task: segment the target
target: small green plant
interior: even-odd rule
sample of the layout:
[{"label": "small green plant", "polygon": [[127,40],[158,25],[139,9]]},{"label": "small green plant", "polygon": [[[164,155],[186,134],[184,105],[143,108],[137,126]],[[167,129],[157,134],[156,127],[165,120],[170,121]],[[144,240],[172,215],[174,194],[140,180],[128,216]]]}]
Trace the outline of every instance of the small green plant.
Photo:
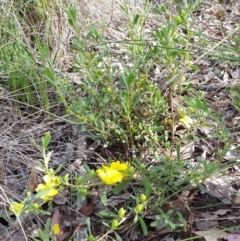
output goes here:
[{"label": "small green plant", "polygon": [[44,229],[43,231],[40,229],[39,228],[37,232],[38,238],[30,237],[31,239],[35,241],[39,241],[39,238],[42,241],[55,241],[56,239],[56,235],[58,235],[60,231],[59,225],[55,225],[51,230],[50,232],[50,222],[51,222],[50,218],[48,218]]},{"label": "small green plant", "polygon": [[[127,144],[129,148],[148,146],[154,148],[163,138],[162,134],[165,127],[165,120],[168,115],[168,106],[158,86],[149,80],[147,67],[149,59],[145,54],[131,55],[131,50],[129,53],[131,64],[125,63],[119,59],[118,66],[111,64],[112,55],[108,45],[96,29],[92,28],[85,38],[81,37],[79,31],[76,27],[76,10],[72,7],[68,10],[69,22],[75,30],[76,37],[76,41],[73,48],[77,51],[76,57],[75,70],[82,75],[81,94],[77,93],[77,88],[63,80],[57,80],[52,73],[48,73],[47,77],[55,87],[63,103],[66,105],[68,114],[73,116],[82,129],[85,129],[104,139],[106,145],[117,143],[123,143]],[[97,52],[89,51],[93,42],[102,48]]]},{"label": "small green plant", "polygon": [[[50,215],[50,212],[42,209],[42,207],[45,203],[49,203],[49,210],[51,210],[51,205],[52,201],[57,194],[60,193],[66,189],[72,189],[73,193],[77,196],[81,195],[82,199],[89,194],[88,189],[95,186],[110,186],[121,182],[125,180],[129,183],[135,172],[134,168],[127,162],[125,163],[120,163],[120,161],[114,161],[109,165],[100,166],[97,171],[91,170],[86,166],[85,167],[87,173],[85,177],[76,177],[72,184],[69,183],[69,178],[68,174],[63,177],[58,176],[57,173],[61,170],[61,166],[55,171],[51,168],[49,168],[49,163],[51,158],[52,152],[45,152],[51,138],[49,131],[42,139],[42,147],[41,149],[43,157],[43,163],[39,166],[35,168],[44,173],[43,179],[45,184],[39,183],[35,190],[38,193],[33,194],[26,188],[26,198],[21,202],[11,201],[9,207],[9,213],[15,215],[20,221],[20,217],[32,214],[41,214]],[[38,235],[41,240],[54,240],[54,235],[57,235],[60,231],[60,226],[53,226],[51,231],[49,231],[50,224],[50,220],[49,218],[44,231],[38,229]],[[101,200],[106,204],[106,192],[102,192]],[[117,224],[114,222],[111,227],[115,229]],[[97,175],[101,181],[96,181]],[[124,215],[122,210],[119,215]],[[32,142],[37,146],[34,141]],[[112,230],[108,232],[112,233]]]},{"label": "small green plant", "polygon": [[[166,75],[161,77],[171,84],[169,96],[182,92],[186,77],[186,67],[197,71],[198,67],[192,64],[188,43],[193,33],[189,30],[189,13],[193,10],[190,6],[178,9],[177,15],[170,14],[166,6],[154,10],[159,14],[165,15],[168,20],[162,28],[155,31],[151,34],[153,45],[148,46],[147,37],[143,30],[148,11],[148,4],[143,12],[132,19],[129,15],[127,4],[122,7],[128,21],[130,41],[122,44],[123,48],[127,45],[126,51],[121,54],[129,59],[125,62],[119,57],[117,65],[113,63],[114,53],[104,38],[104,32],[100,34],[98,30],[92,26],[84,38],[80,33],[80,29],[77,26],[77,11],[73,6],[68,9],[68,21],[75,32],[75,41],[72,48],[76,51],[74,70],[81,75],[81,86],[76,86],[63,79],[59,80],[49,68],[45,70],[46,77],[54,86],[62,103],[66,106],[68,115],[72,116],[82,129],[90,131],[97,137],[103,139],[106,146],[124,142],[128,149],[140,149],[144,151],[148,149],[155,149],[166,140],[164,133],[167,119],[174,119],[172,102],[164,97],[158,85],[151,80],[150,69],[156,64],[166,69]],[[179,118],[188,129],[191,124],[186,114]],[[186,35],[181,34],[182,28],[188,29]],[[93,47],[98,50],[92,52]],[[131,42],[137,38],[137,42]]]},{"label": "small green plant", "polygon": [[[1,44],[0,53],[1,63],[0,70],[4,77],[3,83],[10,91],[14,92],[14,97],[19,101],[33,105],[43,105],[47,108],[49,108],[48,85],[47,81],[43,79],[42,71],[36,58],[33,46],[36,42],[32,42],[27,33],[26,28],[30,28],[32,29],[36,26],[26,26],[21,14],[25,16],[28,15],[24,11],[29,7],[25,5],[20,7],[21,4],[16,3],[12,4],[7,3],[5,11],[6,11],[3,15],[4,17],[1,22],[0,26],[1,34],[0,44]],[[47,47],[47,43],[42,44],[37,46],[40,55],[43,59],[43,53],[46,49],[45,44]],[[39,38],[39,34],[35,34],[38,36],[37,42],[41,42],[43,40]],[[4,10],[0,7],[0,13]],[[45,56],[46,60],[50,56]],[[17,4],[19,8],[15,9]]]},{"label": "small green plant", "polygon": [[[42,214],[50,216],[52,209],[52,203],[57,195],[67,190],[71,192],[71,197],[76,197],[76,201],[73,206],[80,200],[84,200],[91,196],[91,191],[93,187],[99,191],[98,197],[106,208],[97,213],[98,219],[91,220],[91,216],[86,219],[88,237],[88,241],[97,241],[104,240],[111,236],[115,236],[116,240],[122,240],[121,230],[135,226],[140,227],[144,236],[148,235],[148,215],[154,216],[154,220],[149,222],[151,227],[162,225],[170,232],[181,230],[187,232],[187,222],[180,212],[169,206],[168,211],[163,208],[178,197],[182,191],[191,187],[203,189],[202,182],[207,178],[220,171],[222,167],[220,163],[232,144],[222,117],[212,115],[201,93],[196,97],[181,97],[187,91],[192,87],[187,81],[190,76],[189,71],[198,71],[198,67],[192,63],[191,48],[189,42],[193,41],[195,32],[191,30],[189,17],[195,6],[191,4],[180,5],[172,12],[173,1],[169,6],[163,5],[153,10],[162,26],[150,33],[144,31],[150,5],[147,1],[143,11],[130,17],[130,9],[127,0],[121,7],[127,20],[127,40],[119,43],[123,52],[115,52],[110,43],[104,37],[106,26],[102,25],[102,32],[91,25],[85,37],[77,21],[77,9],[72,6],[67,10],[69,24],[74,31],[75,35],[72,46],[75,52],[74,71],[81,75],[81,84],[75,85],[66,78],[57,77],[50,59],[50,50],[48,43],[34,35],[34,44],[38,51],[43,66],[33,76],[29,66],[34,67],[36,63],[26,47],[26,43],[22,43],[20,38],[16,37],[14,43],[7,46],[7,50],[1,49],[0,55],[7,60],[6,66],[14,59],[16,65],[8,66],[10,86],[15,90],[24,87],[28,101],[32,103],[31,86],[20,77],[20,82],[16,82],[20,65],[24,63],[24,73],[35,77],[31,85],[46,94],[44,104],[48,106],[47,92],[48,84],[45,80],[49,81],[55,89],[59,100],[65,105],[67,113],[83,131],[88,130],[97,138],[103,138],[105,146],[117,144],[124,144],[128,149],[137,149],[141,152],[149,153],[154,156],[154,163],[143,163],[143,159],[138,156],[127,159],[113,160],[109,158],[109,162],[92,169],[84,165],[86,175],[71,177],[69,175],[61,176],[62,165],[55,170],[51,166],[51,160],[52,152],[47,152],[51,137],[49,132],[43,137],[41,151],[43,159],[40,165],[36,169],[42,173],[42,181],[31,193],[27,188],[24,200],[17,202],[12,200],[9,204],[9,215],[14,214],[19,221],[25,216],[35,214]],[[215,162],[209,162],[201,158],[196,158],[192,163],[181,159],[180,152],[182,139],[171,143],[169,139],[169,126],[173,137],[175,126],[182,125],[187,129],[189,139],[194,139],[193,135],[188,133],[194,128],[196,123],[203,123],[206,117],[211,118],[219,124],[218,136],[225,144],[223,150],[215,151],[218,155]],[[43,230],[38,230],[38,238],[32,237],[32,240],[53,241],[62,230],[58,224],[52,225],[49,217]],[[131,195],[127,201],[114,207],[108,208],[108,198],[107,193],[110,185],[113,195],[121,194],[127,188]],[[41,18],[46,20],[45,12],[51,6],[46,0],[37,2],[35,7]],[[92,232],[90,222],[99,222],[107,229],[101,237]],[[239,90],[238,86],[233,86],[230,91],[239,112],[240,105],[238,96]],[[156,75],[166,81],[162,84],[167,88],[167,94],[163,94],[159,85],[154,82]],[[13,31],[8,33],[18,36],[19,32],[15,25],[9,25]],[[179,106],[175,107],[172,101],[175,96],[179,97]],[[7,52],[17,52],[16,56],[7,56]],[[176,157],[171,157],[172,149],[176,149]],[[155,68],[163,70],[159,76]],[[1,38],[2,44],[8,42]],[[232,50],[237,46],[231,46]],[[39,81],[43,77],[45,81]],[[159,151],[164,149],[163,154]]]},{"label": "small green plant", "polygon": [[236,85],[234,85],[230,87],[230,92],[233,99],[233,104],[237,110],[239,113],[240,111],[240,94],[239,96],[240,91],[240,87]]}]

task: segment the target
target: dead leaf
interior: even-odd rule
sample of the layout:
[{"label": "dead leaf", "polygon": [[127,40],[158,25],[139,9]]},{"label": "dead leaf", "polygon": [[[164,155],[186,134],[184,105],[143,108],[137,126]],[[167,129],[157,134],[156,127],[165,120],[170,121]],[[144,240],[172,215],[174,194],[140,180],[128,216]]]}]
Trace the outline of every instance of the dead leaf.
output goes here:
[{"label": "dead leaf", "polygon": [[110,196],[112,197],[108,198],[108,202],[107,206],[115,207],[116,206],[121,203],[125,202],[127,199],[128,201],[131,195],[130,193],[124,193],[124,194],[116,196]]},{"label": "dead leaf", "polygon": [[[198,231],[194,233],[200,236],[203,236],[204,237],[206,241],[216,241],[220,239],[227,239],[228,241],[228,234],[225,232],[221,232],[221,233],[219,232],[221,230],[214,230],[214,231],[210,232],[211,231]],[[215,233],[213,232],[216,231],[214,232],[218,231],[218,232],[219,233]]]},{"label": "dead leaf", "polygon": [[51,226],[50,224],[51,230],[53,230],[53,226],[56,224],[58,224],[60,228],[60,230],[59,234],[54,235],[56,236],[56,241],[61,241],[60,237],[61,239],[61,236],[65,233],[63,232],[64,226],[63,218],[62,216],[58,210],[56,210],[53,215],[51,221]]},{"label": "dead leaf", "polygon": [[229,234],[228,237],[228,241],[240,241],[240,235],[234,234]]},{"label": "dead leaf", "polygon": [[64,151],[63,155],[66,159],[68,161],[73,157],[74,153],[75,146],[71,143],[67,143]]},{"label": "dead leaf", "polygon": [[218,222],[215,220],[214,220],[216,217],[216,215],[213,215],[208,212],[201,212],[200,214],[201,218],[199,220],[195,221],[196,227],[197,225],[198,230],[206,231],[207,230],[212,230],[216,228],[217,225],[218,227]]},{"label": "dead leaf", "polygon": [[36,186],[36,172],[33,167],[31,170],[31,172],[28,184],[29,189],[32,194],[35,190]]},{"label": "dead leaf", "polygon": [[[221,233],[219,232],[214,234],[212,231],[212,235],[210,231],[196,231],[198,232],[194,232],[198,235],[200,235],[204,237],[206,241],[216,241],[222,239],[224,239],[230,241],[240,241],[240,235],[236,234],[229,234],[225,232],[221,232]],[[214,230],[217,231],[221,231],[219,230]]]},{"label": "dead leaf", "polygon": [[134,240],[132,241],[137,240],[139,239],[139,233],[135,230],[133,230],[130,235],[131,240]]},{"label": "dead leaf", "polygon": [[91,215],[94,209],[94,204],[92,201],[91,203],[87,205],[82,207],[82,208],[79,209],[79,212],[83,215],[87,217],[87,216]]},{"label": "dead leaf", "polygon": [[228,212],[231,212],[231,209],[220,209],[214,212],[210,212],[218,216],[219,215],[224,215]]},{"label": "dead leaf", "polygon": [[67,232],[63,233],[59,238],[58,236],[57,241],[64,241],[69,239],[67,239],[69,236],[69,232]]},{"label": "dead leaf", "polygon": [[229,176],[219,176],[221,175],[209,178],[207,178],[203,183],[205,184],[206,188],[206,193],[210,194],[211,196],[219,199],[223,202],[226,203],[230,203],[233,195],[235,194],[236,190],[231,186],[231,182],[233,182],[236,178]]},{"label": "dead leaf", "polygon": [[69,195],[69,191],[67,190],[62,191],[60,194],[59,192],[56,196],[55,195],[53,199],[54,203],[61,205],[63,205],[67,202],[67,198],[65,198]]}]

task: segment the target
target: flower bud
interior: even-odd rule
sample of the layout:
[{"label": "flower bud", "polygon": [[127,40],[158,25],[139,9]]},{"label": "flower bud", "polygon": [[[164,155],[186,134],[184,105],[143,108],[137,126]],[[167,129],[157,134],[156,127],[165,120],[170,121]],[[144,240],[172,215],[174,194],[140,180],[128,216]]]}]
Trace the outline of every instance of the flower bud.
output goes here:
[{"label": "flower bud", "polygon": [[133,166],[130,166],[127,170],[127,171],[129,175],[133,175],[135,172],[135,170]]},{"label": "flower bud", "polygon": [[135,209],[136,212],[139,213],[143,210],[144,206],[143,204],[140,204],[136,206]]},{"label": "flower bud", "polygon": [[117,228],[119,224],[117,220],[115,219],[113,220],[111,225],[113,229],[116,229]]},{"label": "flower bud", "polygon": [[39,205],[37,203],[33,203],[33,208],[34,210],[38,210],[39,209]]},{"label": "flower bud", "polygon": [[88,117],[88,121],[91,123],[94,122],[95,118],[94,115],[90,114]]},{"label": "flower bud", "polygon": [[80,192],[81,195],[86,196],[88,193],[87,189],[81,189]]},{"label": "flower bud", "polygon": [[93,235],[89,235],[91,236],[88,236],[88,241],[94,241],[95,239]]},{"label": "flower bud", "polygon": [[126,212],[126,210],[125,210],[121,207],[118,212],[118,213],[120,217],[124,217],[124,216]]},{"label": "flower bud", "polygon": [[171,119],[167,119],[166,123],[169,125],[172,125],[172,120]]},{"label": "flower bud", "polygon": [[145,194],[141,194],[139,197],[139,198],[141,202],[145,202],[147,198]]},{"label": "flower bud", "polygon": [[78,119],[79,122],[85,122],[86,120],[86,118],[82,116],[79,116]]},{"label": "flower bud", "polygon": [[106,91],[108,94],[112,94],[112,90],[109,86],[108,88],[107,86]]},{"label": "flower bud", "polygon": [[181,24],[183,21],[181,17],[182,16],[177,15],[179,16],[176,16],[175,20],[177,24]]},{"label": "flower bud", "polygon": [[158,138],[159,137],[155,136],[153,138],[154,143],[158,143]]}]

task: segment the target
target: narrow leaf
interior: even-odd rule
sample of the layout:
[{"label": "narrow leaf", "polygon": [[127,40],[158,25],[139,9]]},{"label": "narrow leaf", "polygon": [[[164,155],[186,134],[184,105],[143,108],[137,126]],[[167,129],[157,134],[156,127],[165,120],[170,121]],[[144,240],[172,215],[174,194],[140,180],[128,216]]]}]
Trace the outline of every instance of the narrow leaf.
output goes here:
[{"label": "narrow leaf", "polygon": [[106,205],[107,207],[107,202],[106,189],[105,189],[101,192],[100,196],[101,194],[101,201],[105,207]]},{"label": "narrow leaf", "polygon": [[117,241],[122,241],[122,239],[117,232],[114,231],[114,235],[115,235]]},{"label": "narrow leaf", "polygon": [[42,144],[44,149],[46,149],[50,141],[51,137],[49,130],[42,139]]},{"label": "narrow leaf", "polygon": [[113,190],[113,192],[116,196],[118,194],[129,184],[130,180],[127,180],[120,182],[118,185],[117,184]]},{"label": "narrow leaf", "polygon": [[143,231],[143,233],[146,237],[148,234],[147,227],[145,223],[141,217],[139,215],[138,219],[139,217],[139,220],[141,227]]}]

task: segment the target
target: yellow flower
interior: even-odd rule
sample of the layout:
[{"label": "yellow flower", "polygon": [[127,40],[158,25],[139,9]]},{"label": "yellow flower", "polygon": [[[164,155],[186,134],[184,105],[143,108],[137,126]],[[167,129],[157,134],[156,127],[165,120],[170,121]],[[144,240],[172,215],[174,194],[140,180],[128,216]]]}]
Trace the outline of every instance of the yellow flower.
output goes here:
[{"label": "yellow flower", "polygon": [[24,203],[20,202],[22,203],[12,202],[10,205],[10,206],[9,210],[14,213],[15,213],[16,216],[19,216],[21,213],[24,206]]},{"label": "yellow flower", "polygon": [[55,176],[45,175],[43,178],[43,179],[45,182],[45,183],[50,185],[53,186],[59,185],[61,182],[61,178],[57,176]]},{"label": "yellow flower", "polygon": [[111,185],[121,181],[126,175],[127,177],[127,171],[128,171],[130,167],[128,162],[124,163],[120,163],[120,161],[114,161],[116,162],[112,162],[109,167],[103,165],[101,169],[99,169],[96,171],[98,175],[101,179],[106,185]]},{"label": "yellow flower", "polygon": [[58,194],[58,190],[55,188],[58,187],[61,183],[61,178],[57,176],[45,175],[43,178],[46,184],[39,184],[36,189],[37,192],[42,191],[46,191],[40,198],[44,199],[46,201],[52,198],[53,197]]},{"label": "yellow flower", "polygon": [[59,223],[58,225],[57,223],[53,225],[52,230],[54,234],[54,235],[58,235],[60,232],[61,231],[60,228]]},{"label": "yellow flower", "polygon": [[99,169],[96,171],[98,175],[101,179],[106,185],[112,185],[118,182],[122,181],[122,180],[124,176],[124,174],[116,170],[114,170],[110,168],[105,166],[105,167],[102,168],[104,169]]},{"label": "yellow flower", "polygon": [[54,188],[50,185],[49,184],[43,185],[45,184],[39,184],[36,189],[37,192],[42,191],[46,191],[48,192],[43,192],[45,193],[41,196],[39,197],[45,200],[46,201],[50,199],[56,195],[58,194],[58,190]]},{"label": "yellow flower", "polygon": [[179,122],[184,125],[188,130],[194,123],[193,118],[192,120],[189,116],[185,115],[183,116],[179,119]]},{"label": "yellow flower", "polygon": [[[111,162],[109,169],[110,168],[114,170],[123,171],[127,170],[129,164],[128,162],[124,163],[120,163],[120,161],[115,161],[117,162]],[[103,166],[103,168],[106,168],[106,166]]]}]

